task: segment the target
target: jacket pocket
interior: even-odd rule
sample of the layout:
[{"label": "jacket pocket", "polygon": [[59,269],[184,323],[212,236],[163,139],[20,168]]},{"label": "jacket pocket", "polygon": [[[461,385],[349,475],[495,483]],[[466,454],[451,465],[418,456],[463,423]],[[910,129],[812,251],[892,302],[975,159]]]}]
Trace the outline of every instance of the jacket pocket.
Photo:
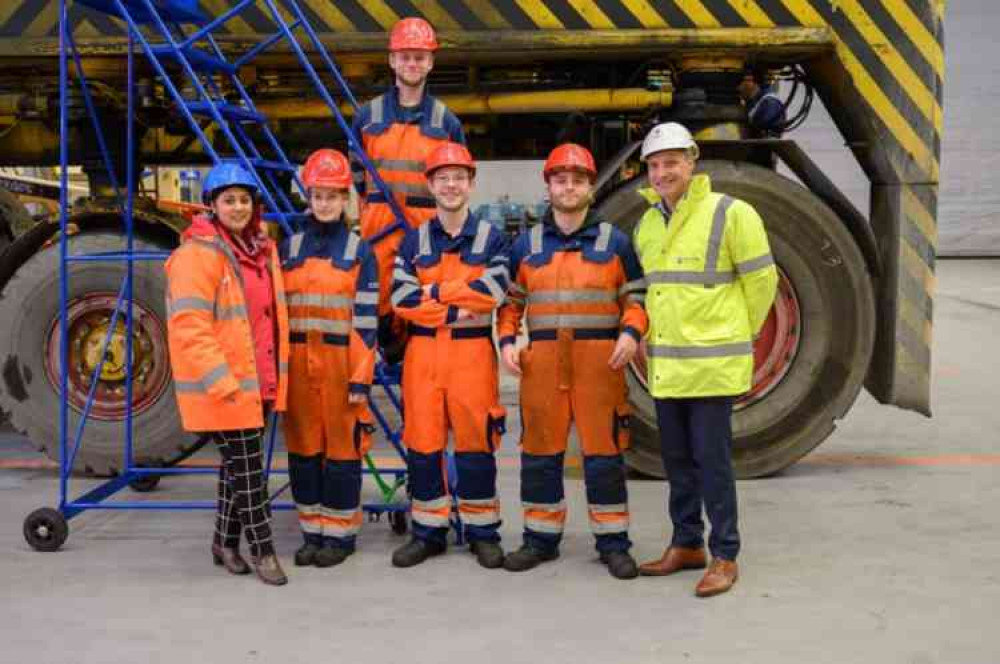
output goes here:
[{"label": "jacket pocket", "polygon": [[499,449],[502,443],[502,436],[506,431],[506,408],[501,405],[495,405],[488,410],[486,429],[486,440],[490,451],[494,452]]},{"label": "jacket pocket", "polygon": [[615,407],[613,415],[612,430],[614,443],[620,453],[630,448],[630,422],[631,408],[626,402]]}]

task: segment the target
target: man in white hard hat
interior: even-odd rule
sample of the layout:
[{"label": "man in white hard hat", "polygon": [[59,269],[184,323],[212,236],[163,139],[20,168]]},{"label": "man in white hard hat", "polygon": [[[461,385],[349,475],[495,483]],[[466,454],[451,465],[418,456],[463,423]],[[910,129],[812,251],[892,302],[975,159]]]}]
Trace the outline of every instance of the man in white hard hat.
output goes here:
[{"label": "man in white hard hat", "polygon": [[668,507],[674,533],[662,558],[640,565],[641,574],[654,577],[707,566],[702,515],[703,506],[712,526],[707,545],[714,559],[694,591],[703,598],[728,591],[739,577],[736,559],[741,544],[737,524],[737,501],[731,461],[731,416],[734,399],[750,389],[753,365],[752,342],[767,317],[776,292],[777,273],[761,219],[750,204],[713,191],[708,174],[693,175],[699,150],[689,131],[677,122],[654,126],[642,145],[641,160],[646,163],[652,188],[640,192],[651,204],[634,231],[634,244],[648,284],[646,307],[650,322],[647,342],[649,390],[655,401],[665,470],[670,484]]}]

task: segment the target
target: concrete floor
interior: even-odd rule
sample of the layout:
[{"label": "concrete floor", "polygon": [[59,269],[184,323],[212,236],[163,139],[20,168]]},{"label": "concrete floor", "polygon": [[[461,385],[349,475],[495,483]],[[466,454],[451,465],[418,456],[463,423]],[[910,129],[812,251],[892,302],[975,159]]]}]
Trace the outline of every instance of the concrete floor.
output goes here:
[{"label": "concrete floor", "polygon": [[[779,477],[740,483],[743,576],[732,593],[709,601],[693,598],[696,571],[664,579],[613,580],[596,561],[586,523],[582,481],[567,479],[570,520],[561,560],[522,575],[481,570],[467,552],[458,548],[413,570],[392,569],[389,552],[401,542],[384,523],[365,524],[358,554],[334,570],[295,569],[288,560],[299,541],[291,514],[277,515],[277,543],[292,580],[287,588],[266,588],[252,578],[231,577],[209,564],[210,513],[89,512],[71,521],[71,536],[61,553],[41,554],[29,550],[20,533],[24,515],[57,499],[56,473],[36,466],[23,438],[1,433],[0,511],[0,662],[205,662],[430,661],[583,663],[694,662],[870,662],[992,664],[1000,660],[996,618],[1000,605],[998,506],[1000,499],[996,374],[1000,356],[993,346],[1000,321],[1000,262],[940,262],[934,369],[934,420],[877,405],[865,394],[836,433],[815,453]],[[659,554],[667,535],[662,482],[632,481],[630,487],[635,554],[642,560]],[[518,541],[516,430],[507,435],[501,473],[505,543],[512,548]],[[174,478],[149,499],[208,498],[212,489],[204,478]]]}]

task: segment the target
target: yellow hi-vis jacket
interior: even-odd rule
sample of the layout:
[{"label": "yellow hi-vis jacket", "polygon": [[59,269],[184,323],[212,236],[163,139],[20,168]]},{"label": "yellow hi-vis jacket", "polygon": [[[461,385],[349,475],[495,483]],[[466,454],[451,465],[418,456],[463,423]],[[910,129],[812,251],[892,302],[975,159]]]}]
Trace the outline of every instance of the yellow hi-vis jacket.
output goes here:
[{"label": "yellow hi-vis jacket", "polygon": [[765,321],[776,294],[777,274],[762,221],[750,204],[712,191],[708,175],[696,175],[668,221],[660,196],[651,188],[638,192],[652,204],[634,230],[634,244],[647,281],[646,307],[650,322],[647,339],[649,389],[653,398],[679,398],[740,395],[750,390],[753,367],[752,341]]}]

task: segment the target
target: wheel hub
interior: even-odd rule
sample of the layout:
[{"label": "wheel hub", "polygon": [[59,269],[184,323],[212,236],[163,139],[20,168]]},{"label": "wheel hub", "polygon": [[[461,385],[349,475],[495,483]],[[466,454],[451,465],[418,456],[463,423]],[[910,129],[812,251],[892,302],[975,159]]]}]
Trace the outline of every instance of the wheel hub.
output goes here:
[{"label": "wheel hub", "polygon": [[[127,366],[131,362],[133,377],[133,415],[138,415],[161,397],[169,382],[169,371],[165,329],[158,317],[140,302],[133,302],[133,319],[131,358],[127,357],[126,311],[121,311],[114,329],[109,330],[117,301],[117,293],[89,293],[68,303],[67,318],[69,349],[68,375],[69,383],[69,403],[77,412],[84,409],[89,392],[94,389],[94,400],[90,412],[92,417],[103,420],[122,420],[127,412],[126,393]],[[60,325],[57,317],[53,322],[46,338],[46,374],[57,392],[60,384]],[[98,368],[97,385],[92,385]]]}]

